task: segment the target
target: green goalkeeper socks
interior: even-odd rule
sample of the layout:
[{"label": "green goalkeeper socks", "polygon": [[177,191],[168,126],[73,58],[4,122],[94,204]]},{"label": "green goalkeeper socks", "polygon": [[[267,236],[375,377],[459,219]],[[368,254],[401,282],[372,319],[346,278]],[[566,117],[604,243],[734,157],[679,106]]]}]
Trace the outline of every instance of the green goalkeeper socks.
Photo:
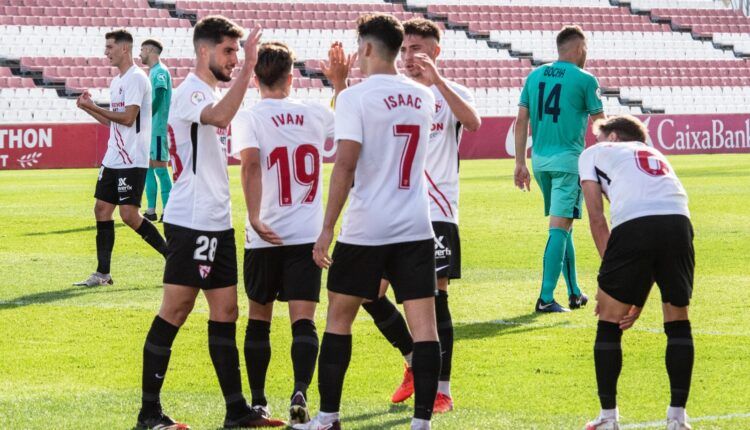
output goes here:
[{"label": "green goalkeeper socks", "polygon": [[566,230],[558,228],[550,228],[548,241],[545,250],[543,260],[543,274],[542,287],[540,297],[546,303],[552,302],[554,298],[554,291],[561,272],[565,255],[569,234]]}]

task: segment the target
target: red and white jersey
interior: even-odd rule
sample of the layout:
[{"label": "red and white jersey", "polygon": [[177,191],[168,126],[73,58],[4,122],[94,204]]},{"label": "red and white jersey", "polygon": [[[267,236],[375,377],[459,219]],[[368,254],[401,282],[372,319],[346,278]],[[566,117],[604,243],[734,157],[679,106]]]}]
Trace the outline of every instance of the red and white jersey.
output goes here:
[{"label": "red and white jersey", "polygon": [[201,124],[200,118],[202,110],[220,100],[220,94],[191,72],[173,94],[168,121],[168,132],[171,144],[175,149],[174,163],[176,180],[171,191],[169,200],[164,212],[164,222],[196,230],[209,231],[222,231],[232,228],[231,207],[227,166],[227,145],[228,129],[221,129],[211,125]]},{"label": "red and white jersey", "polygon": [[430,220],[426,178],[424,174],[435,101],[434,97],[428,88],[401,75],[373,75],[361,83],[345,90],[337,97],[335,137],[336,141],[349,140],[361,143],[361,150],[356,168],[354,182],[339,238],[342,243],[370,246],[429,239],[433,237]]},{"label": "red and white jersey", "polygon": [[[431,89],[435,98],[435,111],[431,128],[425,174],[428,181],[428,193],[430,200],[430,208],[431,220],[458,224],[459,176],[459,156],[458,152],[462,131],[461,125],[437,87],[433,85]],[[448,85],[464,100],[470,104],[474,103],[473,95],[467,88],[454,82],[448,81]]]},{"label": "red and white jersey", "polygon": [[579,158],[579,172],[581,181],[595,181],[600,183],[603,191],[610,201],[612,227],[636,218],[654,215],[683,215],[689,217],[688,200],[687,194],[669,162],[659,151],[640,142],[601,142],[585,150]]},{"label": "red and white jersey", "polygon": [[149,153],[151,138],[151,117],[152,91],[150,81],[145,72],[133,64],[122,76],[116,75],[110,85],[110,110],[114,112],[124,112],[126,106],[139,106],[139,112],[133,125],[129,127],[111,121],[108,147],[102,162],[103,166],[114,169],[135,168],[149,168]]},{"label": "red and white jersey", "polygon": [[[322,171],[322,153],[326,139],[334,137],[334,114],[328,107],[289,99],[270,99],[266,98],[248,110],[238,112],[232,123],[232,152],[237,157],[242,150],[254,148],[259,150],[262,174],[262,190],[260,219],[282,238],[283,245],[295,245],[315,242],[322,229],[323,215],[322,194],[323,190]],[[246,220],[245,248],[262,248],[275,246],[261,239]]]}]

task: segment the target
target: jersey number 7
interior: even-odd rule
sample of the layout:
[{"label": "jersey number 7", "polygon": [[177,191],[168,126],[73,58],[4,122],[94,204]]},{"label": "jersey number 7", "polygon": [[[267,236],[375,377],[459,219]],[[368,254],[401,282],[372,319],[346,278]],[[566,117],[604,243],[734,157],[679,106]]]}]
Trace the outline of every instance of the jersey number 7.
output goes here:
[{"label": "jersey number 7", "polygon": [[393,131],[395,137],[406,137],[406,141],[402,152],[399,171],[399,189],[409,189],[411,184],[411,171],[420,137],[420,127],[417,125],[408,125],[400,124],[394,126]]},{"label": "jersey number 7", "polygon": [[275,148],[268,156],[267,167],[270,171],[276,165],[278,170],[277,172],[279,191],[279,206],[288,206],[292,205],[291,181],[291,171],[290,164],[292,165],[295,179],[300,185],[306,185],[309,187],[305,196],[302,201],[303,205],[313,203],[317,193],[320,176],[320,158],[318,150],[314,145],[308,144],[302,144],[294,149],[292,161],[290,160],[288,148],[283,146]]}]

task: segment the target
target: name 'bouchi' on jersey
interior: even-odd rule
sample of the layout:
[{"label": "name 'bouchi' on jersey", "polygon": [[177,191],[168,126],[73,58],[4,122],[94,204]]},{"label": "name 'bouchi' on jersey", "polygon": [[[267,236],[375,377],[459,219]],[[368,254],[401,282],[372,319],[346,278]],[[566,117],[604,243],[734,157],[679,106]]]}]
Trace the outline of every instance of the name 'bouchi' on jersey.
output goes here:
[{"label": "name 'bouchi' on jersey", "polygon": [[585,150],[581,155],[579,161],[580,181],[598,181],[609,200],[613,228],[618,225],[636,218],[654,215],[683,215],[689,218],[688,199],[687,194],[669,162],[659,151],[640,142],[601,142]]},{"label": "name 'bouchi' on jersey", "polygon": [[[315,242],[322,228],[323,218],[322,194],[323,190],[322,171],[323,150],[326,140],[334,135],[334,114],[328,107],[289,99],[270,99],[266,98],[248,110],[239,111],[232,123],[232,152],[236,156],[245,149],[255,148],[259,150],[262,187],[260,219],[282,238],[283,245],[297,245]],[[246,220],[245,248],[250,249],[276,246],[261,239]]]},{"label": "name 'bouchi' on jersey", "polygon": [[150,82],[144,71],[134,64],[122,75],[115,76],[110,85],[110,110],[114,112],[125,112],[126,106],[138,106],[139,110],[134,124],[130,127],[111,121],[108,147],[102,162],[103,166],[114,169],[137,168],[149,168],[149,152],[151,136],[151,116],[152,92]]},{"label": "name 'bouchi' on jersey", "polygon": [[[428,181],[428,193],[430,200],[430,210],[431,220],[458,224],[459,178],[459,155],[458,151],[462,132],[462,126],[450,108],[437,87],[433,85],[431,89],[435,98],[435,110],[430,135],[425,174]],[[466,102],[473,105],[474,101],[472,93],[465,87],[456,83],[448,81],[448,85]]]},{"label": "name 'bouchi' on jersey", "polygon": [[349,196],[349,205],[344,216],[339,242],[356,245],[373,246],[430,239],[433,235],[429,214],[429,206],[426,181],[424,172],[435,103],[434,96],[428,88],[401,75],[373,75],[361,83],[345,90],[336,99],[335,141],[349,140],[361,143],[361,149],[355,172],[354,185]]},{"label": "name 'bouchi' on jersey", "polygon": [[172,153],[176,180],[171,191],[169,200],[164,212],[164,222],[196,230],[207,231],[223,231],[232,228],[231,207],[227,166],[227,147],[228,129],[221,129],[211,125],[201,124],[200,119],[202,110],[220,100],[220,94],[191,72],[179,87],[175,90],[169,114],[168,131],[171,145],[175,148]]}]

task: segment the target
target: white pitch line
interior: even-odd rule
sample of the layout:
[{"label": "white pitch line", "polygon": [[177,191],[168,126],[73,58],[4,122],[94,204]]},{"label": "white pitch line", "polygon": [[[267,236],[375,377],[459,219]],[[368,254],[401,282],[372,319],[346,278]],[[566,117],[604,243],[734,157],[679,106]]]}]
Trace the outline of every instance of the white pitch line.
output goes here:
[{"label": "white pitch line", "polygon": [[[696,417],[697,418],[689,418],[689,422],[715,421],[735,419],[743,419],[750,418],[750,413],[733,413],[735,414],[720,415]],[[655,421],[639,423],[621,425],[620,429],[641,429],[659,427],[664,427],[666,420],[662,420],[660,421]]]}]

